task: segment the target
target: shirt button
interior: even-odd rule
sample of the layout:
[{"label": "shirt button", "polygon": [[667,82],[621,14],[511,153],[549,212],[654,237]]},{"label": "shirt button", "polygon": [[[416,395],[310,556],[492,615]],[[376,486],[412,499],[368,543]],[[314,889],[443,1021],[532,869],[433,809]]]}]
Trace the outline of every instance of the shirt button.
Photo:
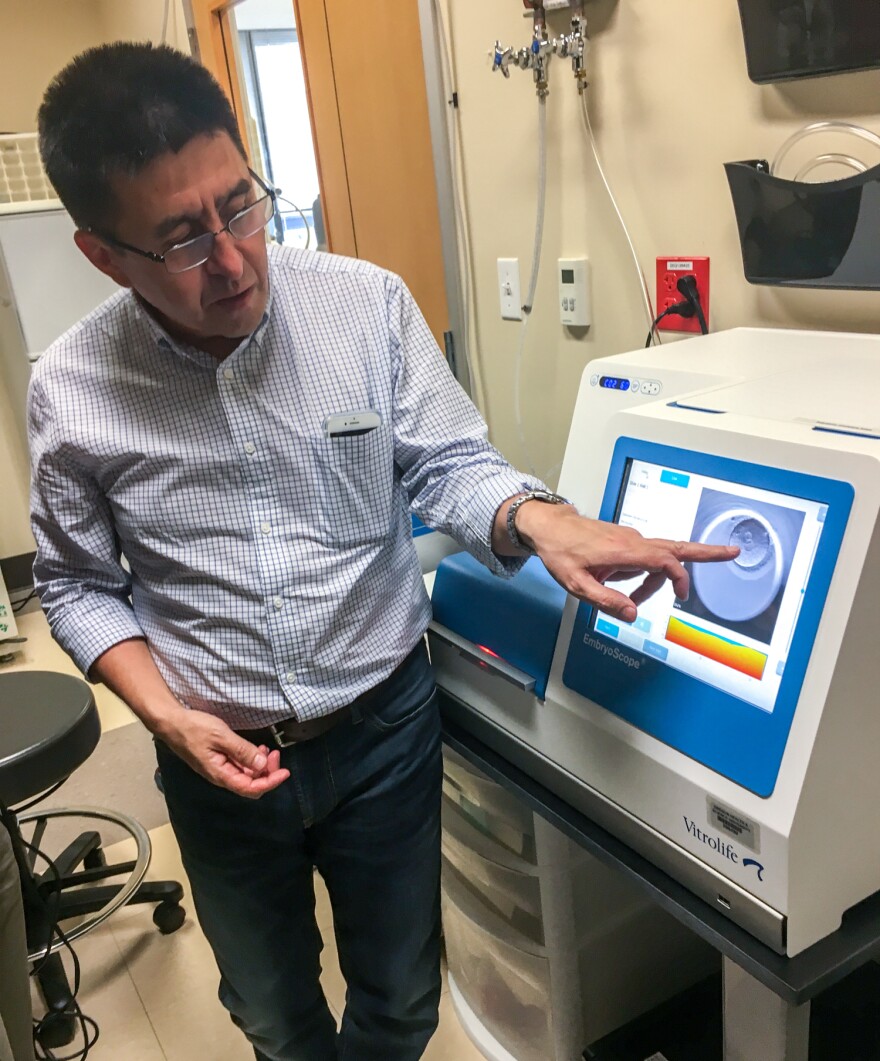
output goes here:
[{"label": "shirt button", "polygon": [[260,526],[261,532],[265,535],[271,534],[271,524],[267,522],[263,522]]},{"label": "shirt button", "polygon": [[276,610],[279,610],[283,608],[283,599],[279,596],[273,597],[273,604]]},{"label": "shirt button", "polygon": [[234,377],[234,373],[233,369],[226,367],[223,372],[224,378],[227,380],[232,380]]},{"label": "shirt button", "polygon": [[296,683],[297,679],[297,675],[293,672],[287,672],[286,677],[287,681],[292,684]]},{"label": "shirt button", "polygon": [[244,451],[249,455],[255,454],[256,448],[253,442],[248,441],[244,445]]}]

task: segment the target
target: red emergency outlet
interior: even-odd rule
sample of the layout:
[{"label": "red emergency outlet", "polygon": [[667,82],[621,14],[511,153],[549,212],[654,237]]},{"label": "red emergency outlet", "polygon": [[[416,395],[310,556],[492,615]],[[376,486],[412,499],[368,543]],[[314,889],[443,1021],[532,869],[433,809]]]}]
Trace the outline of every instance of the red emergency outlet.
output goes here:
[{"label": "red emergency outlet", "polygon": [[[677,257],[657,257],[656,262],[656,315],[660,315],[670,306],[685,300],[677,286],[678,280],[684,275],[693,275],[696,279],[702,311],[708,326],[709,318],[709,257],[701,257],[676,256]],[[687,318],[671,313],[658,322],[657,330],[700,333],[701,329],[697,315]]]}]

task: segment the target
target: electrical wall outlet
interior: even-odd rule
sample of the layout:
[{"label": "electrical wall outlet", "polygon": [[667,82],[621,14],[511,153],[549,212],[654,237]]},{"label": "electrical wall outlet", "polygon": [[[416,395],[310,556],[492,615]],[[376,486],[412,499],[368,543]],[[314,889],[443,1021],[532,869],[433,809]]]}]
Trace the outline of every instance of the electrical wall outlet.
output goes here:
[{"label": "electrical wall outlet", "polygon": [[509,320],[522,320],[522,302],[520,292],[520,280],[518,259],[497,259],[500,306],[501,318]]},{"label": "electrical wall outlet", "polygon": [[[709,257],[657,257],[656,262],[656,315],[660,315],[671,305],[685,300],[677,287],[677,281],[682,276],[690,274],[695,276],[701,307],[708,324],[709,318]],[[657,331],[664,330],[697,333],[702,332],[697,317],[685,318],[672,313],[657,324]]]}]

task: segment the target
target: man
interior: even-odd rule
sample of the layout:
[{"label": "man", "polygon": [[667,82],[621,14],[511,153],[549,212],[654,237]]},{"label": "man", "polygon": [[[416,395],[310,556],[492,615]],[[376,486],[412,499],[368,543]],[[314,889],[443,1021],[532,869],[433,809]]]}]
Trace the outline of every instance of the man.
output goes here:
[{"label": "man", "polygon": [[[155,735],[166,797],[201,921],[221,971],[221,998],[263,1061],[404,1060],[419,1058],[436,1025],[439,993],[439,860],[440,730],[423,637],[430,611],[411,539],[409,511],[453,535],[499,575],[513,573],[532,548],[566,589],[625,619],[667,578],[686,594],[685,560],[728,560],[736,551],[644,539],[633,531],[582,519],[567,503],[523,498],[542,484],[513,470],[485,440],[485,426],[450,374],[401,279],[366,263],[265,246],[273,196],[249,171],[232,113],[216,83],[194,62],[168,49],[118,43],[84,53],[49,87],[40,112],[41,149],[48,175],[77,224],[76,243],[93,264],[125,288],[58,341],[35,369],[29,402],[37,585],[54,634],[87,674],[116,690]],[[348,1002],[338,1034],[318,983],[320,939],[314,920],[313,866],[327,883]],[[601,583],[637,570],[650,572],[631,600]]]}]

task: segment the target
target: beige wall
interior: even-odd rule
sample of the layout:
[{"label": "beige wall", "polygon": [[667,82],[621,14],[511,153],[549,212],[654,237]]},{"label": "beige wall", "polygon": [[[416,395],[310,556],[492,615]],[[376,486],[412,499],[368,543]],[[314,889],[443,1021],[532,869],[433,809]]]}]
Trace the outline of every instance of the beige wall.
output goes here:
[{"label": "beige wall", "polygon": [[[880,131],[880,71],[758,87],[748,80],[736,3],[714,0],[588,0],[586,11],[590,27],[590,112],[605,170],[629,227],[653,297],[655,257],[662,254],[711,256],[711,329],[761,325],[873,331],[880,327],[880,293],[799,291],[750,286],[744,279],[732,207],[722,162],[772,156],[790,133],[819,118],[842,118]],[[586,143],[569,62],[553,59],[547,115],[548,176],[545,233],[538,293],[526,344],[523,383],[526,439],[540,474],[560,463],[581,373],[588,360],[642,346],[648,330],[633,263]],[[496,38],[518,47],[528,42],[531,30],[518,0],[445,0],[458,74],[464,161],[475,265],[478,348],[487,391],[487,412],[494,441],[515,463],[526,464],[512,416],[513,370],[520,325],[499,319],[496,258],[519,257],[523,292],[528,279],[536,213],[537,104],[530,74],[513,68],[509,81],[490,71],[485,55]],[[556,311],[555,260],[584,255],[593,263],[594,323],[585,338],[572,338],[559,323]],[[551,36],[567,30],[567,13],[558,11],[548,19]]]},{"label": "beige wall", "polygon": [[[35,132],[37,110],[47,83],[73,56],[89,47],[116,39],[159,40],[164,20],[164,0],[0,0],[0,132]],[[180,0],[172,0],[169,9],[167,42],[188,51],[186,27]]]},{"label": "beige wall", "polygon": [[31,132],[36,130],[36,113],[46,84],[76,53],[102,40],[100,0],[0,0],[0,132]]},{"label": "beige wall", "polygon": [[[121,39],[159,42],[165,22],[165,0],[98,0],[100,12],[102,32],[106,41]],[[165,42],[184,51],[190,51],[181,0],[169,0]]]}]

